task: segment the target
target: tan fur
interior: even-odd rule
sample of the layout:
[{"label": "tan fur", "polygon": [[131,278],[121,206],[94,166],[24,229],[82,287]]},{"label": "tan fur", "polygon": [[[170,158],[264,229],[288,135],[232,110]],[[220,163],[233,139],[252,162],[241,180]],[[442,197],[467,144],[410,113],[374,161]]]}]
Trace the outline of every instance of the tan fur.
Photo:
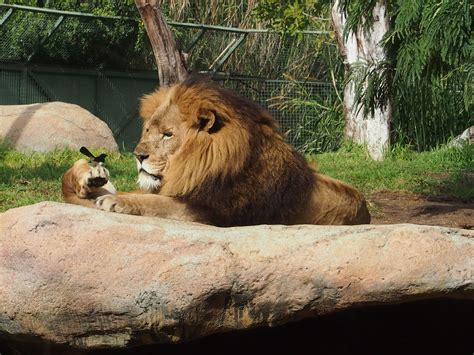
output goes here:
[{"label": "tan fur", "polygon": [[[262,224],[351,224],[370,223],[370,218],[364,198],[356,189],[344,183],[316,172],[294,148],[285,141],[269,113],[250,101],[204,79],[190,78],[184,82],[171,87],[163,88],[141,99],[140,112],[144,120],[141,140],[136,149],[140,176],[148,190],[145,194],[107,195],[99,198],[97,204],[104,210],[135,214],[159,216],[196,221],[222,226]],[[66,174],[64,178],[69,189],[77,183]]]},{"label": "tan fur", "polygon": [[98,167],[91,169],[88,163],[85,159],[80,159],[65,173],[62,179],[62,195],[64,200],[69,203],[81,205],[87,207],[95,207],[95,199],[100,196],[111,193],[110,190],[103,187],[95,188],[91,188],[87,186],[87,178],[93,178],[95,173],[98,175],[105,172]]}]

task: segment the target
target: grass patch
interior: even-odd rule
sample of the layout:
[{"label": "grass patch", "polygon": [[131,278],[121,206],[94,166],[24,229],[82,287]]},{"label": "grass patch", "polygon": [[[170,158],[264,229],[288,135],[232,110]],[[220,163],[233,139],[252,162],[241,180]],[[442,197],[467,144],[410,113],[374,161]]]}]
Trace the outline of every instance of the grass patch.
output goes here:
[{"label": "grass patch", "polygon": [[355,185],[366,194],[385,190],[410,192],[422,195],[444,198],[453,198],[468,201],[474,201],[474,146],[465,145],[461,148],[450,148],[446,146],[427,152],[415,152],[405,147],[395,146],[388,155],[384,161],[378,162],[370,159],[365,149],[357,146],[346,145],[336,153],[326,153],[308,157],[308,159],[316,162],[321,172]]},{"label": "grass patch", "polygon": [[[466,146],[460,149],[443,147],[429,152],[417,153],[405,148],[395,147],[383,162],[372,161],[363,148],[347,145],[337,152],[309,156],[308,159],[316,161],[320,171],[352,184],[368,194],[382,190],[403,191],[443,198],[448,197],[464,200],[474,201],[474,146]],[[61,176],[77,159],[84,158],[78,151],[62,150],[46,153],[23,154],[9,148],[5,145],[0,145],[0,212],[11,208],[47,200],[61,201]],[[132,154],[110,153],[107,159],[107,166],[111,174],[113,183],[121,191],[130,191],[136,188],[136,168]]]},{"label": "grass patch", "polygon": [[[0,212],[11,208],[47,200],[54,201],[62,201],[61,190],[61,178],[64,173],[75,161],[84,157],[80,152],[69,150],[60,150],[48,153],[35,153],[27,155],[11,149],[4,145],[0,145]],[[135,189],[136,173],[136,167],[132,154],[109,153],[106,162],[115,186],[122,191],[129,191]],[[93,151],[94,154],[101,153],[97,151]]]}]

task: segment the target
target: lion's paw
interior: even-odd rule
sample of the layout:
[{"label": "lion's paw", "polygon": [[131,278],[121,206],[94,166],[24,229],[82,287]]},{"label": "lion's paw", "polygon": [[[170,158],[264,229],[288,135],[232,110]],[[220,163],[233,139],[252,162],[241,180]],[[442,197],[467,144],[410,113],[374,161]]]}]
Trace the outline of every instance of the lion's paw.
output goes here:
[{"label": "lion's paw", "polygon": [[96,207],[104,211],[120,213],[125,214],[136,214],[131,206],[127,203],[123,197],[115,195],[104,195],[97,198],[95,202]]}]

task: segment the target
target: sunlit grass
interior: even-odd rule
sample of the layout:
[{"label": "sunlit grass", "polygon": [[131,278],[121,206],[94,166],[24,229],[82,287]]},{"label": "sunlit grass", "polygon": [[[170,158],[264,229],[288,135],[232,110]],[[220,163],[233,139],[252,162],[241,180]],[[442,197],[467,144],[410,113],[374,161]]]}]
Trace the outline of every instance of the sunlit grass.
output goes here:
[{"label": "sunlit grass", "polygon": [[394,147],[383,162],[370,160],[365,148],[347,145],[337,152],[318,155],[307,157],[316,162],[321,172],[351,183],[366,193],[370,193],[385,190],[411,192],[424,195],[450,197],[465,200],[474,200],[474,146],[467,145],[461,148],[451,148],[444,146],[428,152],[415,152],[405,147]]},{"label": "sunlit grass", "polygon": [[[84,157],[80,152],[69,150],[60,150],[48,153],[34,153],[29,156],[1,145],[0,150],[0,212],[11,208],[46,200],[55,201],[62,201],[61,192],[61,178],[65,171],[77,160]],[[113,178],[114,185],[121,191],[130,191],[136,187],[136,168],[132,154],[109,153],[105,163]]]},{"label": "sunlit grass", "polygon": [[[443,147],[429,152],[418,153],[404,147],[394,147],[383,162],[376,162],[370,159],[364,148],[346,145],[337,152],[308,156],[308,159],[316,162],[320,171],[354,185],[367,194],[383,190],[412,192],[425,195],[455,198],[467,201],[474,201],[474,146],[465,146],[460,149]],[[47,200],[61,201],[61,176],[77,159],[84,158],[78,151],[60,150],[48,153],[36,153],[27,155],[0,145],[0,212],[11,208]],[[136,169],[132,154],[109,153],[106,162],[114,184],[121,191],[130,191],[136,189]]]}]

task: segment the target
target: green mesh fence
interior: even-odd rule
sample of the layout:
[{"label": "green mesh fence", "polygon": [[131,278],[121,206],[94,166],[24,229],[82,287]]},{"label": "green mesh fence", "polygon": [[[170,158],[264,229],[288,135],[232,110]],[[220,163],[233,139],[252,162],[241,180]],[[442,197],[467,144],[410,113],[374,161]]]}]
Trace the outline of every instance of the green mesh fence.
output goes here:
[{"label": "green mesh fence", "polygon": [[[137,109],[139,97],[155,88],[158,84],[154,57],[142,25],[133,19],[115,18],[6,5],[0,6],[0,104],[23,104],[52,101],[62,101],[79,104],[105,121],[111,128],[119,144],[125,149],[132,149],[138,140],[140,129]],[[342,131],[339,105],[335,88],[328,74],[327,65],[315,58],[316,51],[326,44],[332,50],[328,33],[310,32],[303,33],[296,39],[265,31],[236,29],[170,22],[171,28],[181,49],[189,55],[188,67],[194,72],[207,72],[224,85],[252,99],[270,110],[290,142],[303,151],[312,152],[337,148]]]}]

